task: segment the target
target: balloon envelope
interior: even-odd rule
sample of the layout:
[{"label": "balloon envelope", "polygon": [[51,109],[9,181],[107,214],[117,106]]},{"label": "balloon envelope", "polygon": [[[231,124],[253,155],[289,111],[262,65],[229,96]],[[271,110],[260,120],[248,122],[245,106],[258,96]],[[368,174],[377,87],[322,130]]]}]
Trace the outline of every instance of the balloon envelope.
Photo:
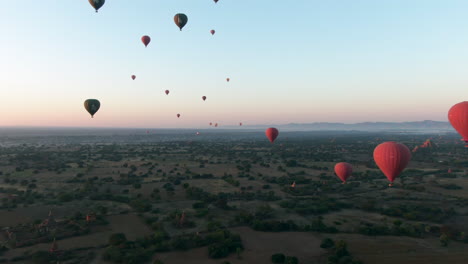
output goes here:
[{"label": "balloon envelope", "polygon": [[182,28],[186,25],[188,21],[188,17],[185,14],[179,13],[174,16],[174,21],[176,25],[180,28],[180,31],[182,31]]},{"label": "balloon envelope", "polygon": [[100,102],[96,99],[88,99],[84,102],[84,106],[85,108],[91,116],[93,119],[94,114],[99,110],[100,106]]},{"label": "balloon envelope", "polygon": [[151,38],[149,36],[145,35],[146,36],[142,36],[141,40],[145,46],[146,47],[147,47],[151,40]]},{"label": "balloon envelope", "polygon": [[379,168],[384,174],[388,179],[392,183],[407,166],[411,158],[411,153],[409,149],[404,145],[399,143],[393,142],[386,142],[377,146],[374,150],[373,156],[376,163]]},{"label": "balloon envelope", "polygon": [[131,77],[134,81],[136,77],[137,76],[133,75]]},{"label": "balloon envelope", "polygon": [[100,8],[104,5],[105,1],[106,0],[89,0],[89,2],[91,5],[96,11],[96,14]]},{"label": "balloon envelope", "polygon": [[226,81],[229,82],[230,80],[230,78],[227,78]]},{"label": "balloon envelope", "polygon": [[278,136],[279,135],[279,131],[275,128],[269,128],[267,129],[266,129],[265,133],[270,142],[273,143]]},{"label": "balloon envelope", "polygon": [[202,96],[203,101],[207,100],[206,99],[206,96]]},{"label": "balloon envelope", "polygon": [[336,175],[344,182],[351,176],[352,172],[352,168],[351,164],[344,162],[339,162],[341,163],[337,163],[334,168]]},{"label": "balloon envelope", "polygon": [[215,30],[211,30],[210,32],[213,36],[215,34]]},{"label": "balloon envelope", "polygon": [[165,90],[165,94],[168,95],[169,94],[169,90]]},{"label": "balloon envelope", "polygon": [[464,102],[459,103],[451,107],[448,113],[448,118],[451,124],[456,131],[463,137],[463,142],[464,140],[467,144],[466,146],[468,147],[468,101],[464,101]]}]

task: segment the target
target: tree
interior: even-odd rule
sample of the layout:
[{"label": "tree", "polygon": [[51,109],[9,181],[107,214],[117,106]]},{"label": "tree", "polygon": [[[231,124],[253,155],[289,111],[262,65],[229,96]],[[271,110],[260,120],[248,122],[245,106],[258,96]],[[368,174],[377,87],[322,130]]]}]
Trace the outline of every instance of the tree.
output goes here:
[{"label": "tree", "polygon": [[108,243],[113,246],[116,246],[126,242],[127,240],[125,234],[121,233],[113,233],[109,238]]},{"label": "tree", "polygon": [[448,245],[449,239],[447,235],[446,234],[442,234],[440,237],[440,242],[443,247],[447,247]]},{"label": "tree", "polygon": [[285,263],[288,264],[298,264],[299,262],[297,257],[291,256],[287,256],[285,260]]},{"label": "tree", "polygon": [[280,253],[276,253],[271,256],[271,259],[273,263],[285,263],[286,257],[284,254]]},{"label": "tree", "polygon": [[326,249],[327,249],[331,248],[335,246],[335,244],[333,240],[329,238],[326,238],[322,240],[320,247]]}]

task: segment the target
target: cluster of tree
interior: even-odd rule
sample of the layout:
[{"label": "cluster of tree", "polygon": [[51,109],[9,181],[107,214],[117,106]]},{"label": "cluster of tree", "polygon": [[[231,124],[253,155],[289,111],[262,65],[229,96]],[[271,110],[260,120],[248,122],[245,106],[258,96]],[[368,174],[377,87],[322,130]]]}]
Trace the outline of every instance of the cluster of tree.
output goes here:
[{"label": "cluster of tree", "polygon": [[164,230],[158,230],[153,235],[134,241],[128,241],[123,233],[112,234],[109,238],[109,245],[106,249],[103,255],[103,259],[116,263],[142,263],[146,262],[157,252],[161,252],[175,250],[187,250],[193,248],[208,246],[208,252],[211,258],[220,258],[228,256],[229,254],[243,249],[242,241],[239,235],[234,234],[227,230],[219,230],[207,234],[203,236],[195,233],[181,235],[171,238]]},{"label": "cluster of tree", "polygon": [[279,264],[298,264],[299,262],[298,258],[293,256],[287,256],[282,253],[276,253],[271,256],[271,259],[272,263]]},{"label": "cluster of tree", "polygon": [[362,262],[354,258],[350,253],[347,248],[347,243],[341,240],[336,242],[329,238],[326,238],[322,240],[320,247],[328,250],[328,263],[331,264],[362,264]]},{"label": "cluster of tree", "polygon": [[429,205],[417,204],[402,203],[397,205],[393,205],[387,208],[383,208],[379,210],[381,214],[390,216],[401,217],[408,220],[416,220],[438,222],[442,222],[447,219],[457,214],[453,208],[443,209],[437,207],[432,205],[430,207]]}]

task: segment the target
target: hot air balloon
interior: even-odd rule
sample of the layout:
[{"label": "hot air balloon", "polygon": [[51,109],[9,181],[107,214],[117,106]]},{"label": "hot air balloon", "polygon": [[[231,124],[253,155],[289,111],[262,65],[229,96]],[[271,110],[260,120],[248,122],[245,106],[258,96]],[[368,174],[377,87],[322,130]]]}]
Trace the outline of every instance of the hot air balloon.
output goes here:
[{"label": "hot air balloon", "polygon": [[242,122],[241,123],[240,121],[239,126],[242,126]]},{"label": "hot air balloon", "polygon": [[339,162],[341,163],[337,163],[334,168],[336,174],[343,182],[343,184],[346,183],[347,178],[349,178],[350,177],[352,172],[352,168],[351,164],[344,162]]},{"label": "hot air balloon", "polygon": [[226,78],[226,81],[229,82],[230,80],[230,78]]},{"label": "hot air balloon", "polygon": [[399,143],[393,142],[386,142],[382,143],[375,148],[373,153],[374,159],[377,165],[391,183],[389,186],[391,186],[396,177],[403,171],[408,164],[411,158],[411,153],[409,149],[404,145]]},{"label": "hot air balloon", "polygon": [[196,132],[196,135],[200,135],[200,132]]},{"label": "hot air balloon", "polygon": [[180,114],[177,114],[177,117],[180,118]]},{"label": "hot air balloon", "polygon": [[215,127],[218,127],[218,123],[215,123]]},{"label": "hot air balloon", "polygon": [[141,40],[145,46],[146,47],[147,47],[151,40],[151,38],[149,36],[145,35],[146,36],[142,36]]},{"label": "hot air balloon", "polygon": [[210,122],[209,125],[212,126],[212,122]]},{"label": "hot air balloon", "polygon": [[279,131],[275,128],[270,128],[266,129],[265,133],[270,142],[273,143],[279,134]]},{"label": "hot air balloon", "polygon": [[100,8],[104,5],[105,1],[106,0],[89,0],[89,2],[91,5],[96,11],[96,14]]},{"label": "hot air balloon", "polygon": [[188,17],[185,14],[179,13],[174,16],[174,21],[176,25],[180,28],[180,31],[182,31],[182,28],[186,25],[188,21]]},{"label": "hot air balloon", "polygon": [[203,101],[207,100],[206,99],[206,96],[202,96]]},{"label": "hot air balloon", "polygon": [[215,30],[211,29],[213,30],[210,30],[210,32],[213,36],[215,34]]},{"label": "hot air balloon", "polygon": [[131,77],[134,81],[136,77],[137,76],[133,75]]},{"label": "hot air balloon", "polygon": [[168,95],[169,94],[169,90],[165,90],[165,94]]},{"label": "hot air balloon", "polygon": [[462,140],[466,143],[466,147],[468,147],[468,101],[464,101],[454,105],[450,109],[448,113],[448,118],[451,124],[456,131],[461,135],[463,139]]},{"label": "hot air balloon", "polygon": [[220,0],[214,0],[215,4],[216,3]]},{"label": "hot air balloon", "polygon": [[85,108],[91,116],[93,119],[94,114],[99,110],[100,106],[100,102],[96,99],[88,99],[84,102],[84,106]]}]

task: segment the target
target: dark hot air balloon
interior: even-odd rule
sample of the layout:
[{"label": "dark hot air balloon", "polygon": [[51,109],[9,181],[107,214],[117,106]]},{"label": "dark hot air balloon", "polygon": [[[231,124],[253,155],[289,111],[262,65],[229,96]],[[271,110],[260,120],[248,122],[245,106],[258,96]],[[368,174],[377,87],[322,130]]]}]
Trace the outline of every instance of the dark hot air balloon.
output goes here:
[{"label": "dark hot air balloon", "polygon": [[151,38],[149,36],[145,35],[146,36],[142,36],[141,40],[145,46],[146,47],[147,47],[151,40]]},{"label": "dark hot air balloon", "polygon": [[89,2],[91,5],[96,11],[96,14],[100,8],[104,5],[105,1],[106,0],[89,0]]},{"label": "dark hot air balloon", "polygon": [[448,113],[448,118],[450,122],[453,127],[463,138],[462,140],[466,142],[466,147],[468,147],[468,101],[464,101],[454,105],[450,109]]},{"label": "dark hot air balloon", "polygon": [[210,122],[209,125],[212,126],[212,122]]},{"label": "dark hot air balloon", "polygon": [[381,170],[391,183],[389,186],[391,186],[396,177],[405,169],[409,162],[411,158],[411,153],[409,149],[404,145],[399,143],[393,142],[386,142],[377,146],[374,150],[373,156],[376,163],[380,170]]},{"label": "dark hot air balloon", "polygon": [[136,77],[137,76],[133,75],[131,77],[134,81]]},{"label": "dark hot air balloon", "polygon": [[84,102],[84,106],[85,108],[91,116],[93,119],[94,114],[99,110],[100,106],[100,102],[96,99],[88,99]]},{"label": "dark hot air balloon", "polygon": [[165,90],[165,94],[168,95],[169,94],[169,90]]},{"label": "dark hot air balloon", "polygon": [[230,80],[230,78],[226,78],[226,81],[229,82]]},{"label": "dark hot air balloon", "polygon": [[211,29],[213,30],[210,30],[210,32],[213,36],[215,34],[215,30]]},{"label": "dark hot air balloon", "polygon": [[177,114],[177,117],[180,118],[180,114]]},{"label": "dark hot air balloon", "polygon": [[216,3],[220,0],[214,0],[215,4]]},{"label": "dark hot air balloon", "polygon": [[337,176],[345,183],[348,177],[349,178],[351,176],[352,172],[352,168],[351,164],[344,162],[340,162],[335,165],[334,170]]},{"label": "dark hot air balloon", "polygon": [[204,101],[208,98],[206,96],[202,96],[203,101]]},{"label": "dark hot air balloon", "polygon": [[241,123],[240,121],[239,126],[242,126],[242,122]]},{"label": "dark hot air balloon", "polygon": [[182,31],[182,28],[186,25],[188,21],[188,17],[185,14],[179,13],[174,16],[174,21],[176,25],[180,28],[180,31]]},{"label": "dark hot air balloon", "polygon": [[279,134],[279,131],[275,128],[270,128],[266,129],[265,133],[270,142],[273,143]]}]

